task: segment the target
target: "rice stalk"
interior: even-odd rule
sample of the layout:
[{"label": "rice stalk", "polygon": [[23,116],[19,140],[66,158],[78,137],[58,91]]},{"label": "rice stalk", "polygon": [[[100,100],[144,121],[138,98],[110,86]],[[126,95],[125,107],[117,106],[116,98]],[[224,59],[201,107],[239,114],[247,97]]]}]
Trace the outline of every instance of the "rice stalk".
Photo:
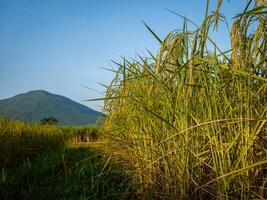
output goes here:
[{"label": "rice stalk", "polygon": [[[121,63],[113,80],[107,89],[104,109],[107,114],[104,124],[104,130],[108,135],[110,142],[110,153],[123,161],[122,166],[136,184],[141,198],[168,199],[240,199],[267,198],[266,178],[267,126],[267,73],[266,52],[267,48],[266,39],[266,14],[262,3],[257,3],[253,6],[250,0],[243,13],[237,16],[231,30],[231,49],[223,53],[209,35],[210,27],[218,23],[219,9],[221,3],[219,0],[217,10],[212,14],[208,16],[208,2],[206,16],[202,24],[193,31],[188,31],[186,17],[182,31],[177,30],[170,33],[162,40],[146,25],[149,30],[161,44],[157,55],[151,55],[151,59],[140,58],[132,61],[125,60]],[[207,41],[214,45],[214,52],[207,48]]]}]

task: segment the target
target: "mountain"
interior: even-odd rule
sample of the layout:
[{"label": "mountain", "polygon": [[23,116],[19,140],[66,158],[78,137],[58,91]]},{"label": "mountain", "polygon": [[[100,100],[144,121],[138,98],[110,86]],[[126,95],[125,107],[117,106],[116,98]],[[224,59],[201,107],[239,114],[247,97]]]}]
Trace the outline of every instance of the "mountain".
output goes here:
[{"label": "mountain", "polygon": [[104,116],[103,114],[88,107],[84,105],[78,103],[66,97],[54,94],[41,90],[36,90],[25,93],[17,95],[11,98],[0,100],[0,115],[2,115],[12,119],[19,120],[27,122],[40,122],[43,118],[52,117],[56,118],[60,122],[57,124],[66,125],[78,125],[95,124],[98,119]]}]

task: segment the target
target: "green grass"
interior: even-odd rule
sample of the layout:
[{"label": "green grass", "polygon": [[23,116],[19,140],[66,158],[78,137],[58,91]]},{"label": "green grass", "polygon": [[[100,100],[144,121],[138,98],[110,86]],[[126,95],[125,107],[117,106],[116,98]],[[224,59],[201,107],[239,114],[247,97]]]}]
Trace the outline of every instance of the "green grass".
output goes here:
[{"label": "green grass", "polygon": [[106,163],[106,159],[102,157],[101,153],[85,148],[64,148],[52,153],[46,153],[33,161],[29,161],[25,160],[23,164],[18,167],[10,169],[2,169],[0,183],[0,195],[1,199],[111,199],[129,199],[134,197],[134,194],[130,194],[131,186],[127,178],[122,171],[117,168],[114,169],[110,163]]},{"label": "green grass", "polygon": [[25,159],[32,158],[36,157],[42,153],[58,148],[64,147],[65,143],[74,142],[81,142],[96,141],[100,136],[101,138],[100,128],[95,126],[86,126],[80,127],[62,126],[48,125],[30,124],[24,123],[17,121],[12,121],[4,118],[0,118],[0,167],[3,167],[15,165]]},{"label": "green grass", "polygon": [[[118,165],[111,160],[111,157],[107,157],[105,153],[105,143],[101,142],[100,127],[82,127],[46,126],[35,124],[27,124],[16,121],[10,121],[1,117],[0,125],[0,199],[112,199],[135,199],[136,195],[132,187],[131,181]],[[88,136],[91,142],[86,142],[80,139]]]}]

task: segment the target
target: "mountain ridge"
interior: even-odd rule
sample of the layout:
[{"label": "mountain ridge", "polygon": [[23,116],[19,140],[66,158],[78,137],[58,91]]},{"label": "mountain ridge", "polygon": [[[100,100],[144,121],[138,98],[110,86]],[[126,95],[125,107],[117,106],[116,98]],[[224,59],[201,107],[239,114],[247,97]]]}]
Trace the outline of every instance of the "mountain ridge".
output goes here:
[{"label": "mountain ridge", "polygon": [[60,95],[51,93],[44,90],[33,90],[28,92],[19,94],[9,98],[0,100],[0,115],[2,115],[12,119],[28,122],[40,122],[43,118],[50,117],[54,117],[59,120],[59,124],[64,125],[78,125],[95,124],[99,118],[105,116],[100,112],[96,111],[86,106],[74,101],[67,97]]}]

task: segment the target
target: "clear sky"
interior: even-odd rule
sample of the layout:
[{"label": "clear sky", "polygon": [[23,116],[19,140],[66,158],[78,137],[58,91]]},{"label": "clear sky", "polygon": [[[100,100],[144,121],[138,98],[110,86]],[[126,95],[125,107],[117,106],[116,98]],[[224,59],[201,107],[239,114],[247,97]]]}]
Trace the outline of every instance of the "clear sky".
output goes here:
[{"label": "clear sky", "polygon": [[[128,58],[135,58],[137,53],[143,54],[148,49],[155,53],[159,46],[157,42],[146,29],[142,22],[143,19],[162,39],[169,32],[178,28],[182,28],[182,20],[165,9],[168,8],[187,17],[199,25],[204,17],[206,0],[0,0],[0,99],[8,98],[17,94],[31,90],[42,89],[52,93],[63,95],[100,111],[97,105],[101,105],[101,102],[85,102],[86,99],[101,97],[100,95],[83,87],[84,85],[102,92],[105,90],[97,82],[108,84],[114,74],[99,68],[102,67],[110,68],[110,60],[120,61],[122,56]],[[231,24],[232,18],[244,8],[245,0],[224,0],[222,10]],[[214,36],[221,49],[226,49],[230,46],[226,27],[222,25]],[[215,10],[217,0],[211,0],[210,10]]]}]

